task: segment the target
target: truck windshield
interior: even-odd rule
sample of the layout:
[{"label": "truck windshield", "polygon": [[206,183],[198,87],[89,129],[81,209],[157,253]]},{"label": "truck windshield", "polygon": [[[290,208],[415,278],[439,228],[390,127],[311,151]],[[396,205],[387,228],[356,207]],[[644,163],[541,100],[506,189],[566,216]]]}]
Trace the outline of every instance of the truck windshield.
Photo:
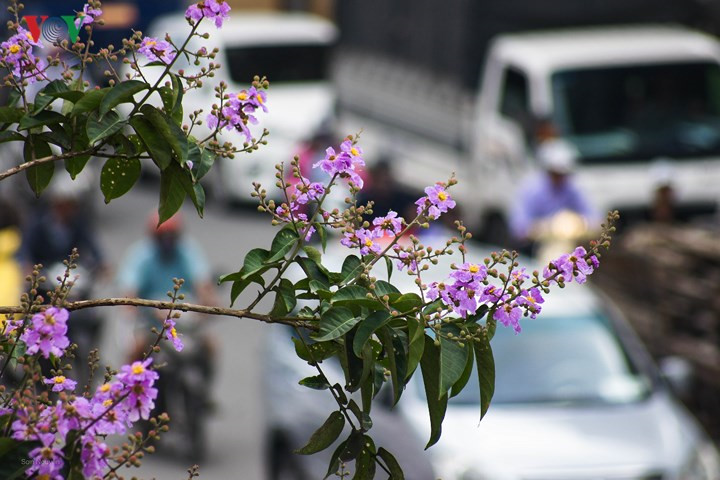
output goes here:
[{"label": "truck windshield", "polygon": [[[652,387],[650,380],[635,369],[605,316],[599,314],[586,316],[543,317],[536,320],[524,320],[522,333],[516,336],[511,329],[499,326],[492,342],[496,368],[494,403],[591,403],[614,404],[633,402],[645,397]],[[467,387],[449,402],[456,404],[476,404],[480,402],[476,374],[472,374]]]},{"label": "truck windshield", "polygon": [[720,65],[708,62],[675,63],[566,70],[555,73],[552,78],[552,85],[555,107],[553,120],[560,133],[577,146],[585,164],[652,160],[661,157],[680,159],[720,154]]},{"label": "truck windshield", "polygon": [[231,47],[227,49],[227,60],[230,76],[234,82],[247,83],[256,75],[265,75],[273,84],[289,82],[311,82],[324,81],[328,79],[327,69],[330,51],[330,45],[315,44],[291,45],[274,45]]}]

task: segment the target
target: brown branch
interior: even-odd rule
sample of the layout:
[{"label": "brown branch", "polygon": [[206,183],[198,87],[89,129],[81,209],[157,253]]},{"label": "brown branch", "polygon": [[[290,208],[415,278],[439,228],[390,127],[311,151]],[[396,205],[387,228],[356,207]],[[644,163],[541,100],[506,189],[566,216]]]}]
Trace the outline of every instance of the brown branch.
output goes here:
[{"label": "brown branch", "polygon": [[43,164],[67,159],[92,153],[100,147],[93,147],[82,151],[76,152],[68,152],[63,154],[44,157],[29,161],[16,166],[0,173],[0,181],[6,178],[19,173],[29,168]]},{"label": "brown branch", "polygon": [[[159,301],[136,298],[103,298],[105,299],[83,300],[63,303],[63,308],[72,311],[105,306],[124,306],[147,307],[162,310],[171,309],[184,312],[192,312],[220,316],[228,316],[238,318],[247,318],[269,323],[276,323],[314,330],[318,329],[317,324],[310,319],[302,317],[274,317],[270,315],[252,312],[246,309],[236,309],[185,303],[175,303],[168,301]],[[23,307],[5,306],[0,306],[0,314],[15,314],[24,312]]]}]

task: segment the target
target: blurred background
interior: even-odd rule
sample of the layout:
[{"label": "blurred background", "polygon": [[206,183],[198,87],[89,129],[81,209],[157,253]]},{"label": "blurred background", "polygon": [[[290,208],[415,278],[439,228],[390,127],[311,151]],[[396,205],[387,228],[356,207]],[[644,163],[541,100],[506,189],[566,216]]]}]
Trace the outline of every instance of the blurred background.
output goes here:
[{"label": "blurred background", "polygon": [[[367,166],[363,199],[376,200],[376,214],[392,209],[404,215],[425,186],[455,174],[460,183],[452,192],[459,206],[448,220],[463,219],[476,236],[479,253],[497,247],[517,248],[535,261],[592,237],[609,209],[618,209],[622,215],[617,239],[591,282],[593,293],[612,309],[608,317],[627,319],[632,328],[612,330],[633,374],[663,387],[698,419],[688,431],[705,431],[716,444],[720,441],[720,2],[711,0],[232,0],[231,21],[220,31],[208,26],[222,68],[216,79],[228,82],[234,92],[246,87],[254,74],[267,75],[269,113],[260,116],[260,126],[270,129],[269,144],[253,154],[219,161],[204,184],[209,196],[204,220],[184,207],[181,221],[160,234],[147,225],[157,201],[158,174],[147,168],[139,184],[127,195],[104,206],[97,184],[102,165],[93,158],[76,182],[61,169],[46,195],[36,201],[21,175],[0,183],[0,262],[15,262],[21,272],[41,261],[46,267],[61,262],[72,246],[80,248],[80,266],[88,280],[82,292],[91,296],[118,296],[140,291],[153,281],[151,263],[163,264],[167,251],[179,270],[191,278],[189,294],[223,306],[228,305],[229,289],[215,286],[217,275],[238,270],[249,249],[266,246],[276,233],[267,218],[256,212],[250,196],[252,181],[274,185],[274,164],[299,156],[307,177],[326,147],[359,132]],[[202,432],[205,453],[201,478],[316,478],[296,473],[314,469],[282,459],[304,439],[293,439],[300,414],[287,418],[277,412],[301,408],[290,385],[303,376],[294,370],[283,369],[284,356],[265,347],[283,344],[292,353],[291,332],[249,321],[218,317],[184,334],[199,338],[197,351],[211,352],[212,364],[199,369],[203,381],[178,375],[178,382],[212,392],[212,405],[203,405],[203,427],[193,426],[191,412],[167,441],[163,453],[146,459],[143,476],[176,479],[187,469],[188,439]],[[607,473],[589,460],[583,469],[538,470],[537,476],[462,472],[457,479],[551,478],[720,479],[711,465],[715,454],[688,453],[700,470],[692,470],[686,457],[669,466],[639,454],[624,461],[637,467],[630,474],[615,464]],[[106,28],[93,37],[98,43],[116,42],[132,30],[180,39],[188,26],[183,17],[187,2],[105,2]],[[84,351],[102,344],[102,362],[125,362],[132,354],[144,313],[105,308],[86,318],[76,330]],[[82,10],[82,2],[25,1],[25,14],[54,17]],[[214,103],[212,87],[186,96],[186,113]],[[0,165],[7,169],[22,159],[21,149],[2,144]],[[390,445],[419,431],[405,412]],[[579,420],[570,441],[577,445],[600,435]],[[2,299],[14,299],[19,285],[0,277]],[[645,393],[616,403],[647,403],[656,386],[647,387]],[[703,446],[704,433],[667,433],[669,426],[656,435],[692,437]],[[426,234],[428,244],[448,232],[441,226]],[[662,368],[644,367],[645,349]],[[578,352],[570,352],[557,362],[578,362]],[[95,84],[104,84],[102,68],[92,73]],[[241,307],[253,299],[246,291],[235,304]],[[410,478],[433,478],[421,468]],[[173,286],[153,284],[160,295]],[[226,139],[242,143],[242,137],[229,133]],[[341,205],[344,194],[330,200]]]}]

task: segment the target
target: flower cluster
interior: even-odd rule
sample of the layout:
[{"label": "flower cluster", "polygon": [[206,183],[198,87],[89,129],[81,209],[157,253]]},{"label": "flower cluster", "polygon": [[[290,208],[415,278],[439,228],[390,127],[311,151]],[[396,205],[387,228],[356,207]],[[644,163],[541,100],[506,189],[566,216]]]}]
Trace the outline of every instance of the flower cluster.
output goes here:
[{"label": "flower cluster", "polygon": [[75,19],[75,25],[78,29],[85,25],[93,23],[95,19],[102,15],[102,10],[98,8],[95,8],[89,4],[85,4],[83,8],[82,12],[78,12],[78,18]]},{"label": "flower cluster", "polygon": [[176,328],[176,323],[173,319],[169,318],[164,321],[165,336],[167,340],[172,342],[175,349],[179,352],[183,350],[184,345]]},{"label": "flower cluster", "polygon": [[176,51],[174,50],[169,42],[162,40],[160,41],[152,37],[145,37],[137,51],[146,56],[151,61],[160,61],[166,64],[168,64],[173,61],[176,56]]},{"label": "flower cluster", "polygon": [[404,221],[403,217],[398,217],[396,212],[390,210],[386,216],[375,218],[372,223],[373,228],[361,228],[351,231],[344,232],[341,244],[350,248],[359,248],[362,256],[370,253],[381,254],[383,250],[383,239],[387,237],[391,238],[398,235],[402,232]]},{"label": "flower cluster", "polygon": [[225,20],[229,18],[230,6],[225,0],[203,0],[188,7],[185,13],[185,17],[194,24],[204,18],[213,19],[217,28],[220,28]]},{"label": "flower cluster", "polygon": [[238,93],[229,95],[228,100],[219,111],[215,110],[208,114],[207,121],[210,128],[219,130],[224,129],[235,130],[243,133],[246,137],[249,143],[254,139],[248,127],[248,123],[257,124],[259,120],[253,115],[258,108],[268,113],[266,104],[267,100],[267,96],[264,91],[254,86],[246,90],[243,90]]},{"label": "flower cluster", "polygon": [[42,47],[42,45],[33,39],[33,35],[22,27],[18,27],[17,33],[5,41],[0,44],[0,63],[10,71],[14,76],[31,83],[35,82],[42,79],[46,64],[42,59],[36,57],[32,52],[33,47]]},{"label": "flower cluster", "polygon": [[417,206],[417,213],[420,214],[424,211],[427,210],[426,216],[431,219],[436,219],[440,217],[441,213],[447,213],[448,211],[456,206],[456,202],[451,198],[444,185],[437,183],[436,185],[425,188],[426,196],[422,197],[415,202]]},{"label": "flower cluster", "polygon": [[353,144],[352,140],[346,139],[340,144],[340,152],[336,152],[334,148],[330,147],[327,148],[325,158],[314,164],[314,168],[319,168],[331,176],[338,175],[343,178],[347,178],[358,188],[362,188],[364,184],[362,177],[358,173],[357,168],[365,166],[364,160],[362,157],[363,152],[360,148]]},{"label": "flower cluster", "polygon": [[[34,406],[16,405],[15,418],[11,425],[12,436],[15,440],[40,442],[40,446],[28,453],[33,462],[27,474],[46,475],[50,478],[63,478],[60,474],[64,466],[62,451],[69,439],[68,434],[72,431],[77,432],[82,451],[81,456],[84,475],[88,478],[103,478],[108,465],[106,461],[111,452],[103,440],[106,435],[125,434],[132,425],[140,419],[148,419],[158,391],[153,386],[159,375],[150,366],[152,358],[123,366],[115,379],[98,387],[92,397],[61,396],[55,404],[48,405],[41,403]],[[62,376],[57,376],[51,379],[46,379],[45,383],[53,385],[53,392],[74,388],[75,382]]]},{"label": "flower cluster", "polygon": [[478,308],[478,293],[483,291],[482,285],[485,281],[487,277],[487,267],[484,265],[465,263],[455,269],[450,275],[451,282],[433,282],[429,287],[427,293],[427,297],[431,300],[441,299],[444,304],[452,308],[453,311],[464,318],[475,313]]},{"label": "flower cluster", "polygon": [[544,277],[549,278],[556,274],[560,276],[564,282],[570,282],[574,279],[577,283],[581,284],[585,282],[588,275],[592,274],[594,270],[599,266],[598,258],[594,255],[588,255],[586,249],[580,246],[575,249],[572,253],[562,255],[556,260],[551,262],[544,271]]},{"label": "flower cluster", "polygon": [[45,358],[49,358],[51,354],[58,357],[63,355],[70,342],[67,336],[67,322],[69,315],[67,310],[51,307],[43,312],[35,314],[20,336],[20,339],[27,345],[27,354],[34,354],[39,353]]}]

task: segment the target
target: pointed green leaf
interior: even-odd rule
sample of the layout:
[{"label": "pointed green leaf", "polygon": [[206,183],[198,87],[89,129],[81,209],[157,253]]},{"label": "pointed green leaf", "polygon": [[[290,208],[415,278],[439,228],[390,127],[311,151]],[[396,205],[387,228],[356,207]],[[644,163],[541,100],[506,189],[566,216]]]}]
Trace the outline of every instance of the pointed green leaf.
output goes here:
[{"label": "pointed green leaf", "polygon": [[385,295],[389,295],[394,293],[398,294],[402,293],[395,287],[388,282],[381,280],[375,281],[375,292],[379,297],[383,297]]},{"label": "pointed green leaf", "polygon": [[266,271],[269,268],[266,264],[269,253],[266,249],[257,248],[249,251],[245,257],[242,272],[243,270],[243,277],[246,278],[252,275]]},{"label": "pointed green leaf", "polygon": [[162,112],[151,105],[145,104],[139,109],[154,128],[156,133],[160,135],[170,146],[180,164],[184,164],[188,157],[189,146],[187,137],[180,127],[175,122]]},{"label": "pointed green leaf", "polygon": [[87,91],[82,98],[77,101],[73,107],[70,115],[75,116],[80,114],[97,110],[103,98],[111,88],[107,87],[102,89],[92,89]]},{"label": "pointed green leaf", "polygon": [[265,283],[264,279],[261,275],[257,274],[238,280],[234,282],[231,288],[231,306],[233,305],[237,298],[249,285],[253,283],[257,283],[264,287]]},{"label": "pointed green leaf", "polygon": [[166,169],[172,160],[170,145],[166,142],[162,136],[157,134],[150,122],[144,117],[137,116],[130,119],[130,124],[142,141],[147,151],[157,165],[162,170]]},{"label": "pointed green leaf", "polygon": [[303,246],[303,250],[309,258],[319,264],[322,262],[322,256],[320,252],[315,248],[311,246],[305,245],[307,246]]},{"label": "pointed green leaf", "polygon": [[407,338],[404,332],[398,330],[394,330],[386,325],[377,330],[377,334],[383,345],[388,363],[388,368],[391,374],[391,380],[393,388],[393,405],[397,404],[401,396],[406,383],[405,381],[407,368]]},{"label": "pointed green leaf", "polygon": [[452,387],[461,377],[465,369],[470,348],[466,341],[461,348],[456,339],[450,340],[444,336],[450,333],[456,338],[460,335],[460,331],[458,327],[454,325],[444,325],[441,331],[440,342],[440,349],[441,353],[440,360],[440,383],[439,398],[445,396]]},{"label": "pointed green leaf", "polygon": [[297,303],[294,287],[291,281],[283,278],[273,290],[276,292],[275,300],[273,308],[269,314],[276,317],[286,315],[294,309]]},{"label": "pointed green leaf", "polygon": [[342,307],[333,307],[320,316],[320,327],[319,331],[314,338],[317,341],[326,341],[338,338],[352,329],[352,328],[360,319],[354,316],[349,309]]},{"label": "pointed green leaf", "polygon": [[468,353],[465,367],[462,374],[458,380],[453,384],[450,395],[450,398],[454,397],[460,393],[464,389],[468,382],[473,372],[474,368],[474,356],[473,349],[468,347]]},{"label": "pointed green leaf", "polygon": [[53,94],[61,92],[65,92],[69,90],[69,87],[61,80],[53,80],[37,93],[34,100],[34,114],[44,109],[56,98]]},{"label": "pointed green leaf", "polygon": [[344,284],[348,282],[361,274],[364,270],[361,260],[355,255],[349,255],[344,261],[342,266],[341,275],[342,278],[341,283]]},{"label": "pointed green leaf", "polygon": [[[49,184],[54,174],[54,162],[46,162],[34,166],[25,170],[27,180],[33,192],[39,197],[42,192]],[[25,162],[34,161],[32,160],[48,157],[52,155],[52,151],[49,145],[34,135],[30,135],[26,140],[24,145],[23,154]]]},{"label": "pointed green leaf", "polygon": [[114,157],[107,160],[101,171],[100,184],[102,193],[104,194],[105,203],[109,203],[112,199],[120,197],[129,191],[139,178],[141,173],[141,161],[137,158],[130,158],[126,159],[118,157]]},{"label": "pointed green leaf", "polygon": [[424,336],[424,329],[421,321],[414,317],[407,317],[408,327],[408,344],[409,342],[408,364],[406,376],[406,381],[414,373],[423,355],[425,343]]},{"label": "pointed green leaf", "polygon": [[150,87],[147,83],[137,80],[128,80],[115,84],[102,99],[99,105],[99,112],[100,116],[103,116],[116,106],[122,103],[132,102],[135,94]]},{"label": "pointed green leaf", "polygon": [[425,334],[425,342],[424,353],[420,364],[426,396],[431,425],[431,434],[426,449],[438,442],[442,432],[442,422],[446,412],[448,399],[447,395],[441,397],[439,393],[440,391],[439,375],[440,365],[440,348],[434,344],[434,340]]},{"label": "pointed green leaf", "polygon": [[353,476],[353,480],[367,480],[375,478],[376,464],[375,460],[376,448],[374,442],[370,436],[364,434],[362,448],[355,462],[355,475]]},{"label": "pointed green leaf", "polygon": [[397,461],[393,455],[388,451],[381,447],[377,451],[378,456],[383,460],[390,473],[390,476],[388,480],[404,480],[404,474],[402,469]]},{"label": "pointed green leaf", "polygon": [[189,175],[177,164],[171,164],[169,167],[161,171],[160,184],[160,199],[158,211],[159,215],[159,224],[161,224],[173,216],[181,207],[184,201],[186,194],[186,184],[190,183]]},{"label": "pointed green leaf", "polygon": [[25,137],[17,132],[13,131],[2,131],[0,134],[0,143],[3,143],[11,141],[24,141]]},{"label": "pointed green leaf", "polygon": [[294,260],[296,260],[303,270],[307,276],[310,279],[320,283],[325,289],[329,289],[330,282],[328,276],[322,269],[318,264],[311,259],[306,257],[298,257]]},{"label": "pointed green leaf", "polygon": [[410,311],[421,306],[423,304],[420,296],[414,293],[406,293],[395,299],[390,301],[391,306],[401,313],[409,312]]},{"label": "pointed green leaf", "polygon": [[391,317],[386,311],[376,311],[364,319],[359,322],[358,328],[353,341],[353,351],[357,357],[361,357],[363,349],[368,341],[375,331],[387,323]]},{"label": "pointed green leaf", "polygon": [[25,114],[24,110],[20,108],[11,107],[7,106],[2,106],[4,107],[0,107],[0,123],[6,123],[11,124],[20,122]]},{"label": "pointed green leaf", "polygon": [[320,428],[313,433],[307,444],[303,447],[295,451],[295,453],[305,455],[313,454],[322,451],[331,445],[341,434],[345,424],[345,417],[339,410],[331,413],[329,417]]},{"label": "pointed green leaf", "polygon": [[23,116],[18,125],[18,130],[25,130],[37,127],[47,126],[53,124],[57,124],[66,121],[66,117],[57,112],[51,111],[42,111],[34,116]]},{"label": "pointed green leaf", "polygon": [[122,130],[126,123],[115,111],[110,111],[101,118],[99,116],[96,111],[89,115],[86,128],[89,144],[92,145],[99,141],[104,139]]},{"label": "pointed green leaf", "polygon": [[487,412],[494,394],[495,384],[495,366],[493,354],[489,339],[483,336],[481,343],[473,342],[473,347],[475,352],[476,366],[479,382],[481,405],[481,420]]},{"label": "pointed green leaf", "polygon": [[268,263],[276,262],[284,258],[286,254],[290,251],[299,238],[295,231],[290,228],[282,228],[276,235],[272,242],[270,252],[270,257],[265,261]]},{"label": "pointed green leaf", "polygon": [[326,378],[322,375],[315,375],[317,376],[312,376],[301,379],[298,383],[301,385],[311,389],[320,390],[325,390],[330,388],[330,384],[328,383]]}]

